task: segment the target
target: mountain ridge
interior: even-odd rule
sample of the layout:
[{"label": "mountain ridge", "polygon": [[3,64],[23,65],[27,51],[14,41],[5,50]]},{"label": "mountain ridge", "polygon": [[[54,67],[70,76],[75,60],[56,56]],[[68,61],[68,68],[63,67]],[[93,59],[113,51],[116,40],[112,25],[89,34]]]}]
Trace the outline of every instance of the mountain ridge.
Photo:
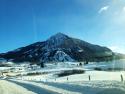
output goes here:
[{"label": "mountain ridge", "polygon": [[26,62],[24,61],[33,62],[59,62],[72,61],[70,62],[79,61],[96,61],[111,60],[113,58],[113,54],[115,54],[109,48],[97,45],[92,44],[79,39],[74,38],[70,37],[69,36],[62,33],[58,33],[52,36],[47,40],[42,42],[37,42],[32,44],[25,47],[22,47],[12,51],[10,51],[6,53],[0,54],[0,58],[3,58],[9,61],[18,62]]}]

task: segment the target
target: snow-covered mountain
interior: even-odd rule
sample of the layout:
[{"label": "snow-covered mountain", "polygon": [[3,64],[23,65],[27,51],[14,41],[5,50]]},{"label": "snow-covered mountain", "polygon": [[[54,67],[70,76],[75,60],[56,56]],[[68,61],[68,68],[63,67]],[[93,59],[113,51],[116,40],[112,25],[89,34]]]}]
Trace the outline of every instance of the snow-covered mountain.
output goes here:
[{"label": "snow-covered mountain", "polygon": [[54,61],[52,62],[59,61],[93,61],[108,60],[112,58],[113,54],[113,52],[108,48],[97,45],[94,45],[87,42],[83,41],[79,39],[73,38],[61,33],[57,33],[57,34],[51,37],[47,40],[42,42],[38,42],[25,47],[19,48],[13,51],[8,52],[3,54],[0,54],[0,58],[2,58],[13,61],[18,62],[28,61],[33,62],[47,62]]}]

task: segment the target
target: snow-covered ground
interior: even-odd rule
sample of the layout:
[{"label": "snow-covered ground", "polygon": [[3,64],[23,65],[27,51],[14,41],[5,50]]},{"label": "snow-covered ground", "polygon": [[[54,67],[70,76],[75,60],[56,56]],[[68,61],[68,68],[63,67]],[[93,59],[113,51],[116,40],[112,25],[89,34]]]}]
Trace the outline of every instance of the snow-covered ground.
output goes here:
[{"label": "snow-covered ground", "polygon": [[9,81],[1,80],[0,81],[0,94],[37,94],[35,93],[34,93],[30,91],[29,91],[26,89],[20,86],[13,83],[7,82]]},{"label": "snow-covered ground", "polygon": [[[55,94],[57,93],[60,94],[125,94],[125,85],[124,83],[119,81],[106,80],[100,81],[102,80],[98,81],[100,80],[86,81],[76,81],[58,82],[59,81],[55,82],[51,82],[35,81],[29,81],[17,80],[13,80],[12,78],[12,81],[19,82],[16,84],[20,85],[19,83],[25,84],[29,84],[40,87],[41,88],[43,88],[49,91],[55,92]],[[36,93],[38,94],[47,94],[45,93]],[[35,94],[36,92],[34,89]],[[50,94],[52,94],[51,92]]]},{"label": "snow-covered ground", "polygon": [[104,62],[92,62],[89,64],[83,67],[87,69],[101,68],[103,70],[104,69],[105,70],[109,69],[116,70],[120,69],[118,70],[125,70],[125,59],[120,59],[122,60],[117,60]]},{"label": "snow-covered ground", "polygon": [[100,81],[108,80],[121,81],[121,75],[122,75],[124,79],[125,77],[125,71],[115,72],[101,71],[96,71],[92,70],[94,71],[86,71],[85,73],[72,75],[68,76],[60,77],[56,77],[58,76],[54,75],[54,73],[40,75],[26,76],[18,77],[18,79],[27,80],[39,81],[50,82],[67,82],[67,78],[68,78],[68,82],[79,81],[87,81],[89,80],[89,76],[90,76],[90,80],[95,81],[97,80]]},{"label": "snow-covered ground", "polygon": [[10,67],[0,67],[0,71],[10,69]]},{"label": "snow-covered ground", "polygon": [[[26,76],[21,79],[17,79],[16,81],[23,83],[32,84],[46,89],[51,91],[56,92],[60,94],[125,94],[125,79],[122,83],[121,78],[121,73],[124,79],[125,77],[125,73],[124,71],[118,72],[99,71],[88,71],[82,74],[77,74],[68,76],[60,77],[52,77],[55,76],[51,74],[49,75],[45,74],[47,75],[31,76]],[[91,78],[89,82],[89,74]],[[68,77],[68,81],[67,79]],[[41,94],[43,94],[42,92]]]},{"label": "snow-covered ground", "polygon": [[[82,94],[125,94],[125,85],[123,83],[116,81],[80,81],[76,82],[66,82],[62,83],[48,82],[45,84],[49,85],[54,86],[56,87],[66,89],[64,90],[74,91]],[[104,93],[107,92],[109,93]],[[111,92],[112,90],[112,93]],[[119,93],[118,92],[119,90]]]},{"label": "snow-covered ground", "polygon": [[[15,77],[8,78],[10,82],[0,80],[0,94],[1,94],[2,91],[2,94],[57,94],[55,93],[60,94],[125,94],[125,80],[124,61],[118,61],[114,62],[109,62],[93,63],[83,66],[77,66],[78,63],[72,66],[69,61],[65,64],[63,63],[54,65],[48,64],[49,66],[42,69],[30,70],[24,71],[19,73],[23,74],[39,72],[42,74],[36,75],[22,75]],[[71,75],[60,77],[57,76],[57,74],[62,72],[63,71],[70,71],[72,70],[85,70],[85,73]],[[99,68],[104,69],[112,68],[116,71],[98,71],[93,69],[95,68]],[[115,70],[115,68],[121,68],[124,70]],[[14,90],[9,89],[12,85],[14,88]],[[15,92],[17,89],[17,92],[19,88],[20,91],[18,92],[17,93]],[[3,67],[2,71],[4,69]],[[8,90],[5,89],[8,88]],[[22,93],[20,93],[21,91],[22,91]],[[25,93],[23,93],[23,92],[27,92]]]},{"label": "snow-covered ground", "polygon": [[[42,83],[38,82],[30,81],[16,80],[12,79],[9,81],[11,81],[22,86],[27,88],[26,85],[28,85],[32,87],[32,86],[36,86],[40,88],[44,88],[42,89],[49,91],[49,93],[46,94],[80,94],[82,94],[74,91],[72,91],[66,90],[62,88],[59,88],[54,86],[48,85],[44,83],[40,82]],[[34,89],[34,92],[38,93],[37,88],[38,89],[39,88],[34,87],[37,89],[35,91]],[[38,94],[45,94],[47,93],[42,92],[40,93]],[[28,86],[28,88],[29,88],[29,87]]]}]

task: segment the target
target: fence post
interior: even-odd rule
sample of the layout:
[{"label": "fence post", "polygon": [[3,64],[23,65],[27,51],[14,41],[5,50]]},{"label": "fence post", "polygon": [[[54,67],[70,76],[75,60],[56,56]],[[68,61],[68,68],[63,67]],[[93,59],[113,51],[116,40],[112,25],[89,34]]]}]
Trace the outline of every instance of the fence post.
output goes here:
[{"label": "fence post", "polygon": [[89,74],[88,78],[89,76],[89,81],[91,81],[91,76]]},{"label": "fence post", "polygon": [[121,82],[123,82],[124,81],[123,76],[121,73]]},{"label": "fence post", "polygon": [[68,82],[68,78],[67,76],[67,80]]}]

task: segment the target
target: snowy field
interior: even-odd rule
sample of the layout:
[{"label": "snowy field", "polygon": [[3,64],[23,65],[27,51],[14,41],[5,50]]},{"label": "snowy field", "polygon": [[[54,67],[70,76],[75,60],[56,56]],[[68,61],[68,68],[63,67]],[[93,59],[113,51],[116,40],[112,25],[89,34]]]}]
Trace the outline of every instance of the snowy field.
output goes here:
[{"label": "snowy field", "polygon": [[[55,92],[61,94],[61,93],[64,94],[124,94],[125,92],[125,85],[122,83],[118,81],[88,81],[80,82],[82,81],[74,82],[66,82],[62,83],[52,82],[30,82],[24,81],[20,81],[18,82],[32,84],[38,86],[47,90]],[[43,94],[42,92],[41,94]]]},{"label": "snowy field", "polygon": [[[1,77],[0,84],[0,94],[125,94],[125,76],[124,65],[123,61],[120,65],[118,62],[112,63],[114,62],[109,62],[107,65],[107,62],[101,62],[100,64],[96,64],[92,63],[87,65],[78,67],[79,66],[74,67],[69,65],[69,63],[65,64],[58,64],[57,66],[53,65],[50,64],[49,67],[43,68],[44,69],[30,70],[26,71],[18,72],[19,73],[23,74],[22,75],[10,77]],[[73,70],[84,70],[85,72],[78,74],[67,75],[59,77],[57,74],[64,72],[62,71],[67,71],[71,72]],[[33,75],[25,75],[28,73],[37,73],[35,72],[39,72],[43,74]],[[102,70],[99,71],[93,69],[97,68],[97,67],[102,69]],[[109,68],[114,69],[109,71],[110,70],[104,71],[103,69],[107,69]],[[122,67],[122,70],[114,70],[119,68],[121,69]],[[7,68],[1,68],[1,70],[5,69]],[[16,74],[17,74],[17,72],[15,73]]]},{"label": "snowy field", "polygon": [[[16,86],[15,91],[18,91],[18,88],[16,85],[23,88],[19,90],[24,91],[24,90],[29,92],[29,91],[33,93],[34,94],[125,94],[125,84],[124,80],[122,83],[121,78],[121,73],[125,79],[125,73],[124,71],[116,72],[98,71],[88,71],[82,74],[77,74],[68,76],[60,77],[51,77],[55,75],[49,74],[51,75],[44,74],[46,75],[32,76],[25,76],[22,78],[17,78],[9,79],[9,83],[15,84],[15,86]],[[23,93],[9,93],[10,94],[25,94]],[[91,77],[90,82],[88,76],[90,75]],[[3,93],[3,94],[7,94],[7,93]],[[6,85],[9,86],[9,84]],[[68,77],[68,81],[67,79]],[[27,92],[26,94],[28,94]]]},{"label": "snowy field", "polygon": [[[122,75],[124,79],[125,77],[125,71],[115,72],[101,71],[96,71],[92,70],[94,71],[86,71],[85,73],[72,75],[68,76],[60,77],[56,77],[58,76],[54,75],[54,73],[40,75],[26,76],[19,77],[16,79],[23,80],[36,81],[51,82],[65,82],[69,81],[67,82],[80,81],[89,81],[89,77],[90,75],[90,80],[95,81],[101,81],[108,80],[121,81],[121,75]],[[67,79],[68,77],[68,81]]]},{"label": "snowy field", "polygon": [[[120,81],[112,80],[98,80],[84,81],[80,81],[80,78],[79,81],[74,81],[73,79],[75,79],[75,76],[78,76],[77,78],[82,77],[82,74],[79,74],[79,76],[78,75],[72,75],[72,79],[73,80],[67,81],[62,80],[64,77],[59,78],[57,81],[45,81],[47,82],[42,81],[38,81],[32,80],[33,81],[24,80],[10,79],[9,82],[2,81],[2,83],[0,82],[1,83],[0,86],[5,86],[1,88],[0,89],[1,90],[0,92],[4,92],[2,91],[6,92],[1,94],[125,94],[125,83]],[[6,91],[5,87],[9,88]],[[8,92],[10,93],[5,93]],[[12,85],[12,89],[11,87]]]}]

